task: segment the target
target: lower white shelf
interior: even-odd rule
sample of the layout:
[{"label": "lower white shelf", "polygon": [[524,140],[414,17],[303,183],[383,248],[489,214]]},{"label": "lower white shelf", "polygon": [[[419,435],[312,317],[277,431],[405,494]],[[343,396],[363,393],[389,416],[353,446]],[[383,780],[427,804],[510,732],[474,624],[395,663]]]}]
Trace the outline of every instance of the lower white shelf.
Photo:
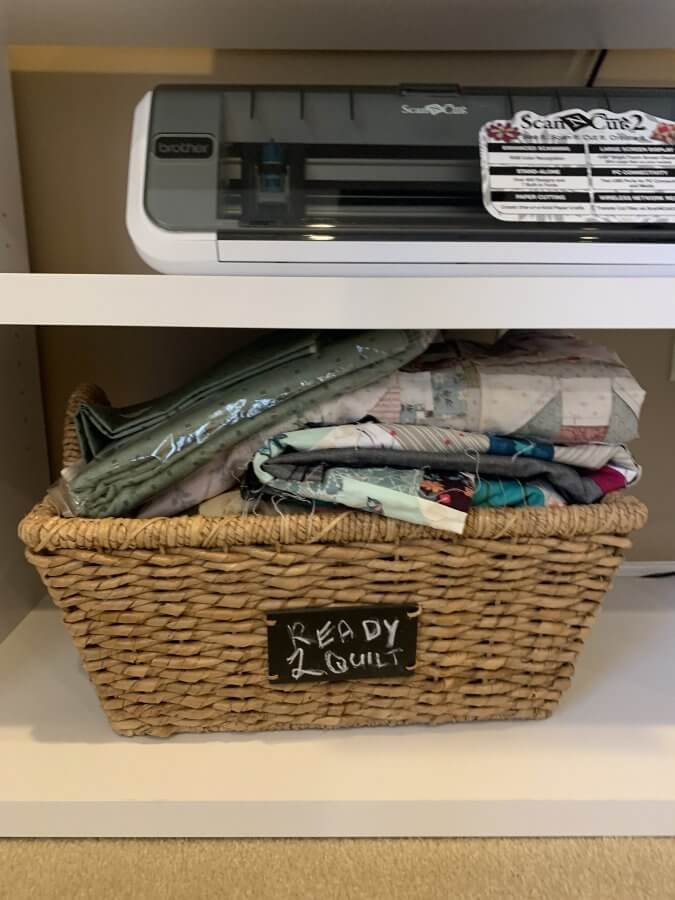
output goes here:
[{"label": "lower white shelf", "polygon": [[36,609],[0,647],[0,836],[338,836],[675,835],[675,579],[619,579],[582,657],[573,687],[551,720],[528,723],[493,723],[386,729],[239,735],[184,736],[167,740],[117,738],[109,728],[56,613],[46,605]]},{"label": "lower white shelf", "polygon": [[508,275],[472,275],[471,266],[462,266],[463,276],[413,277],[314,276],[181,276],[0,273],[0,324],[142,326],[292,329],[448,328],[453,329],[558,328],[675,329],[675,277],[655,275],[659,267],[643,266],[644,278],[597,271],[593,275],[563,276],[547,273],[544,265],[539,276],[518,274],[515,264]]}]

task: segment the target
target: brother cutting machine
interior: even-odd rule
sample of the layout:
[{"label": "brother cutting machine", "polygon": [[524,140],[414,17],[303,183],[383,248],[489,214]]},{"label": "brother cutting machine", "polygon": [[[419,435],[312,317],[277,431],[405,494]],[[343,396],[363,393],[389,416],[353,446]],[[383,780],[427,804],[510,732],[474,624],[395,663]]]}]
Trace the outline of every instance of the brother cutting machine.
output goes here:
[{"label": "brother cutting machine", "polygon": [[136,111],[132,136],[127,205],[127,228],[140,255],[152,268],[166,273],[211,274],[437,275],[442,274],[672,274],[675,269],[675,222],[630,222],[500,221],[486,211],[483,200],[477,135],[486,121],[509,120],[525,109],[543,117],[565,109],[626,111],[637,109],[668,120],[675,120],[675,91],[625,89],[505,90],[426,86],[391,88],[230,87],[189,85],[159,87],[144,97]]}]

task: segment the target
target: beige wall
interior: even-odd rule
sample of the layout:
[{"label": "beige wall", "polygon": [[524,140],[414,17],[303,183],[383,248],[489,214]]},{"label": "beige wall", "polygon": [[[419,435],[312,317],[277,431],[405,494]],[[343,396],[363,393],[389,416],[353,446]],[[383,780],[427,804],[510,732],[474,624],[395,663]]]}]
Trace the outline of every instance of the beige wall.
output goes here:
[{"label": "beige wall", "polygon": [[[35,271],[68,272],[145,272],[124,230],[124,204],[128,141],[133,105],[155,83],[181,77],[238,82],[390,83],[444,81],[471,84],[583,84],[594,58],[590,53],[403,54],[261,53],[195,51],[160,51],[139,55],[139,51],[87,51],[68,49],[13,48],[12,61],[32,266]],[[250,338],[249,333],[214,330],[63,328],[42,328],[39,335],[49,443],[53,466],[58,465],[61,422],[67,395],[77,382],[90,379],[101,384],[117,404],[134,401],[163,391],[218,358],[225,349]],[[673,335],[667,332],[593,332],[593,336],[617,349],[648,392],[640,442],[635,446],[646,472],[638,493],[651,505],[651,524],[637,537],[633,559],[675,559],[675,530],[671,514],[675,493],[670,475],[671,447],[675,446],[675,384],[668,381]],[[675,57],[672,51],[610,53],[598,83],[629,83],[675,83]],[[636,281],[636,303],[648,283]]]}]

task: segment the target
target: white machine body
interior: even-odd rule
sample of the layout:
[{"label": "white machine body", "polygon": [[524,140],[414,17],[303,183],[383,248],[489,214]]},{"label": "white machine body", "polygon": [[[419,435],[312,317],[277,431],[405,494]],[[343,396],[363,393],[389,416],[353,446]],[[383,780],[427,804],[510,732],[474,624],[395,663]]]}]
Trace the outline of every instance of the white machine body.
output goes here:
[{"label": "white machine body", "polygon": [[558,108],[606,105],[616,110],[646,107],[655,114],[675,119],[675,91],[567,89],[568,97],[550,89],[511,91],[442,87],[388,88],[277,88],[180,85],[155,88],[140,101],[134,116],[127,194],[127,228],[140,257],[154,270],[170,274],[435,276],[442,275],[675,275],[675,225],[506,223],[491,217],[482,204],[478,135],[482,123],[527,108],[546,114]]}]

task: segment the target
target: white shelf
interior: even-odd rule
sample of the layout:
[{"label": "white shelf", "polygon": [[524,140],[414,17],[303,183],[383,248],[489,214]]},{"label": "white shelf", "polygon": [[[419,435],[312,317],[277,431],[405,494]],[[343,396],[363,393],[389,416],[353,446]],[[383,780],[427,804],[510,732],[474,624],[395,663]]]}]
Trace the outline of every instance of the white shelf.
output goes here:
[{"label": "white shelf", "polygon": [[0,836],[166,836],[631,835],[675,835],[675,579],[619,579],[584,653],[573,685],[555,716],[545,722],[468,724],[447,726],[230,736],[185,736],[166,740],[117,738],[110,730],[55,611],[45,606],[31,613],[0,649]]},{"label": "white shelf", "polygon": [[670,0],[642,0],[638,16],[632,3],[613,0],[586,0],[572,4],[567,0],[480,0],[418,0],[414,7],[402,0],[366,4],[352,0],[333,2],[258,0],[253,16],[249,0],[191,0],[166,0],[138,3],[133,0],[119,0],[115,3],[90,0],[8,0],[10,40],[19,43],[39,43],[214,47],[244,49],[461,50],[565,49],[595,47],[672,47],[675,42],[675,27]]},{"label": "white shelf", "polygon": [[574,277],[278,277],[21,274],[1,274],[0,279],[0,324],[186,326],[249,328],[490,328],[675,328],[675,277]]}]

